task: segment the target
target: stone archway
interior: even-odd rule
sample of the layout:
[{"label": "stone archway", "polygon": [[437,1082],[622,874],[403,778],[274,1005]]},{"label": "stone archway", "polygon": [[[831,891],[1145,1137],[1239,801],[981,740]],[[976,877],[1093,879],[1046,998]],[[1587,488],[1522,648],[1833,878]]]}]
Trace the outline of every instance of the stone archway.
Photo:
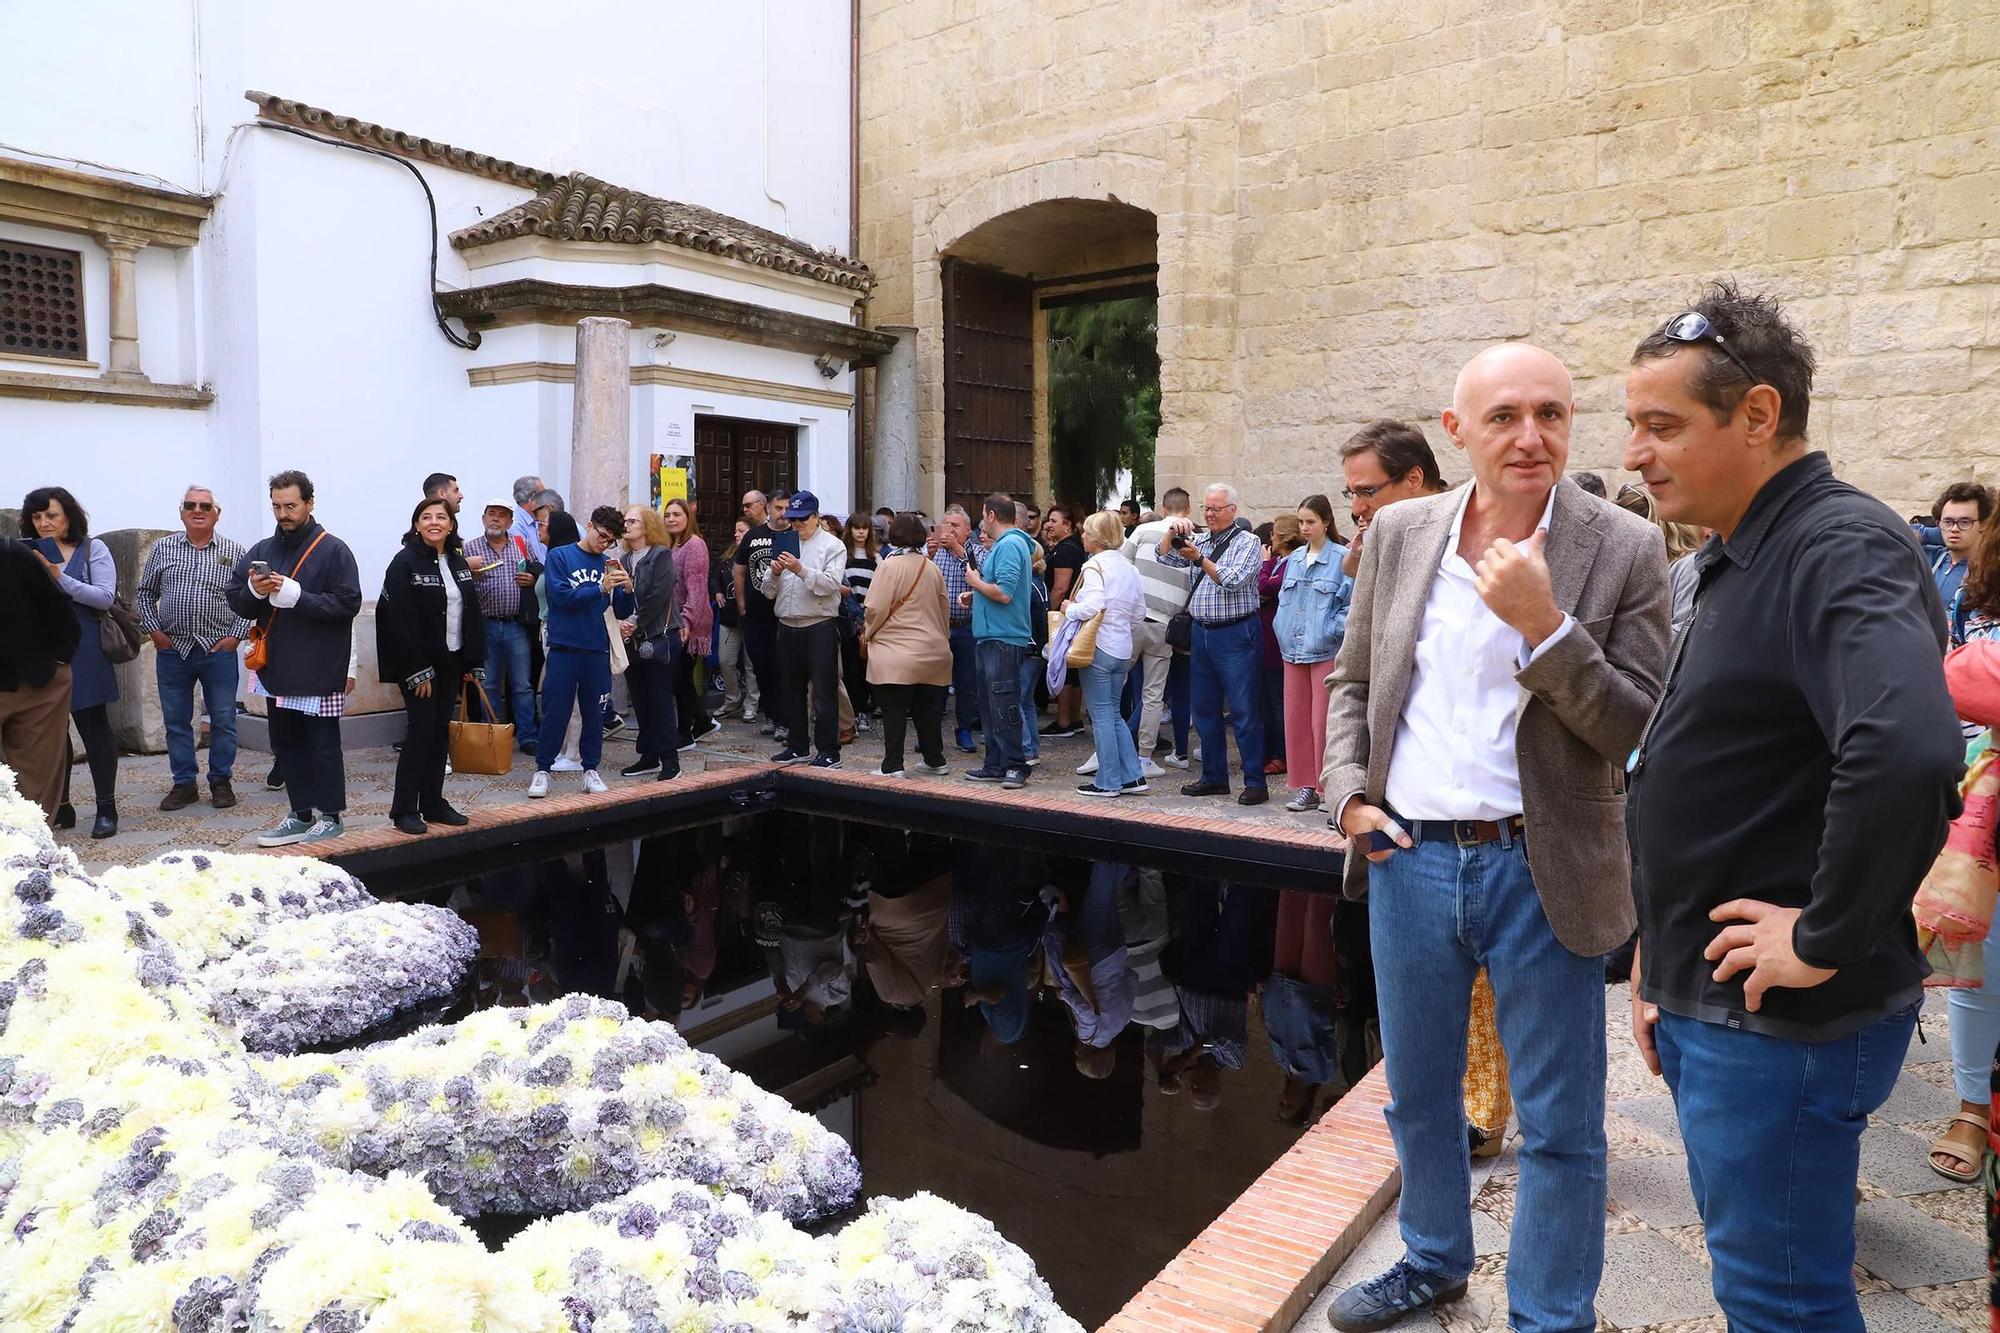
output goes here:
[{"label": "stone archway", "polygon": [[[1232,130],[1233,117],[1189,121],[1170,136],[1156,136],[1146,152],[1098,148],[971,181],[945,179],[915,202],[912,270],[917,346],[919,493],[923,506],[936,513],[950,488],[945,465],[945,278],[948,263],[976,264],[1023,279],[1078,275],[1084,283],[1121,280],[1088,275],[1147,266],[1115,261],[1132,257],[1150,214],[1153,279],[1158,295],[1162,401],[1156,469],[1162,487],[1232,467],[1241,435],[1238,408],[1229,390],[1234,350],[1233,195],[1188,184],[1188,169],[1215,149],[1204,140]],[[1048,478],[1045,387],[1035,409],[1038,484]],[[1046,385],[1037,338],[1035,385]]]}]

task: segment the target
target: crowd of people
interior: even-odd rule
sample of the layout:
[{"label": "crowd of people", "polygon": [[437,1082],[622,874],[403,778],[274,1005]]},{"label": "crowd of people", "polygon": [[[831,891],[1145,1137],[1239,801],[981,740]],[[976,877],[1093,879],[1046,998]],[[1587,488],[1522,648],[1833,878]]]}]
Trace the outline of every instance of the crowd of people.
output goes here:
[{"label": "crowd of people", "polygon": [[[1372,1331],[1463,1295],[1474,1258],[1466,1161],[1518,1117],[1520,1172],[1508,1276],[1510,1327],[1588,1331],[1604,1259],[1606,958],[1628,951],[1637,1046],[1673,1094],[1720,1304],[1734,1329],[1860,1331],[1852,1268],[1860,1135],[1899,1072],[1933,963],[1949,967],[1961,1115],[1930,1158],[1953,1181],[1980,1173],[2000,1007],[1978,983],[1987,960],[1936,946],[1920,918],[1987,945],[1994,900],[1992,803],[1962,803],[1960,782],[2000,721],[2000,537],[1993,493],[1963,482],[1909,524],[1844,482],[1806,441],[1815,355],[1776,302],[1721,284],[1638,341],[1625,382],[1629,487],[1566,471],[1576,397],[1567,367],[1547,350],[1505,343],[1466,363],[1440,424],[1473,478],[1450,489],[1421,429],[1382,419],[1338,450],[1350,535],[1325,493],[1256,526],[1228,483],[1088,512],[999,493],[943,512],[824,516],[813,493],[745,494],[733,539],[711,562],[690,506],[594,508],[580,524],[536,477],[482,508],[480,536],[460,540],[456,480],[433,475],[377,596],[377,657],[409,713],[393,812],[407,833],[464,819],[443,800],[444,731],[465,681],[489,685],[535,763],[532,797],[568,762],[596,792],[615,671],[628,675],[640,742],[628,775],[676,776],[679,752],[712,732],[696,663],[713,655],[727,716],[760,722],[780,762],[839,768],[843,746],[880,716],[884,775],[948,776],[945,716],[968,781],[1025,787],[1049,738],[1091,734],[1081,791],[1107,800],[1145,794],[1170,769],[1189,770],[1182,794],[1259,805],[1282,773],[1296,814],[1325,813],[1347,851],[1344,897],[1362,901],[1401,1178],[1403,1259],[1340,1294],[1333,1326]],[[275,532],[246,552],[217,536],[213,493],[189,488],[179,534],[155,546],[138,584],[137,621],[156,643],[177,805],[199,799],[189,713],[197,681],[209,702],[211,803],[230,803],[237,645],[293,806],[266,846],[337,836],[345,801],[338,734],[363,590],[353,555],[314,518],[312,481],[287,471],[270,479]],[[0,606],[23,626],[0,662],[0,737],[26,791],[64,818],[69,719],[89,751],[99,837],[117,831],[108,626],[117,574],[72,496],[53,488],[29,494]],[[1338,903],[1218,891],[1187,895],[1176,937],[1230,944],[1176,955],[1176,1037],[1162,1043],[1162,1088],[1230,1051],[1246,990],[1295,970],[1307,1029],[1323,1014]],[[1077,1022],[1079,1069],[1101,1067],[1118,895],[1116,884],[1042,888],[1028,875],[996,886],[992,918],[967,921],[967,992],[1006,1041],[1023,962],[1039,947]],[[1982,888],[1922,918],[1949,826],[1983,869]],[[1294,1110],[1341,1055],[1337,1043],[1286,1090]],[[818,973],[807,948],[780,986],[790,999]]]}]

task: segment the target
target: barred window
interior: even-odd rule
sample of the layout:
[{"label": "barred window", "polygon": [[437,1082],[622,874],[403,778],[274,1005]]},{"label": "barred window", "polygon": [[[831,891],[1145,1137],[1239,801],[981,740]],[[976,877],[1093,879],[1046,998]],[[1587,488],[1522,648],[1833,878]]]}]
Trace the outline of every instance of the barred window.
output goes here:
[{"label": "barred window", "polygon": [[83,296],[83,269],[81,253],[0,239],[0,356],[83,360],[86,356]]}]

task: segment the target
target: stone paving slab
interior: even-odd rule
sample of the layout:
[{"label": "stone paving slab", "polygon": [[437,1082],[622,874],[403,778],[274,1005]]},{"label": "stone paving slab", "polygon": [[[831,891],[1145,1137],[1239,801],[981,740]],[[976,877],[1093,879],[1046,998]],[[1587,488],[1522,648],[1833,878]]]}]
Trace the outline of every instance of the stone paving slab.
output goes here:
[{"label": "stone paving slab", "polygon": [[1984,1251],[1955,1229],[1898,1199],[1875,1199],[1858,1204],[1856,1225],[1857,1263],[1898,1290],[1980,1278],[1986,1271]]},{"label": "stone paving slab", "polygon": [[1695,1318],[1715,1312],[1708,1271],[1657,1231],[1643,1230],[1606,1237],[1604,1271],[1596,1305],[1601,1315],[1617,1328],[1637,1328]]}]

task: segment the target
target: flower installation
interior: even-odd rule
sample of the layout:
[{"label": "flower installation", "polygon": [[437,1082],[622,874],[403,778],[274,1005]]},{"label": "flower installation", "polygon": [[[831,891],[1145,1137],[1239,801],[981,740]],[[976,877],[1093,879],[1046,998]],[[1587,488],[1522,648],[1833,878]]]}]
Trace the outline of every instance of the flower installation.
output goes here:
[{"label": "flower installation", "polygon": [[[685,1042],[668,1025],[631,1020],[620,1006],[577,996],[533,1009],[497,1010],[334,1054],[254,1055],[351,1038],[420,1003],[470,958],[471,938],[430,911],[379,903],[342,871],[306,860],[177,853],[93,880],[52,839],[0,767],[0,1329],[198,1333],[472,1330],[482,1333],[756,1333],[776,1329],[832,1333],[1078,1333],[1023,1253],[979,1218],[932,1196],[876,1201],[835,1235],[810,1236],[793,1223],[845,1209],[859,1192],[858,1170],[844,1143]],[[491,1212],[543,1214],[496,1254],[483,1248],[464,1218]]]}]

